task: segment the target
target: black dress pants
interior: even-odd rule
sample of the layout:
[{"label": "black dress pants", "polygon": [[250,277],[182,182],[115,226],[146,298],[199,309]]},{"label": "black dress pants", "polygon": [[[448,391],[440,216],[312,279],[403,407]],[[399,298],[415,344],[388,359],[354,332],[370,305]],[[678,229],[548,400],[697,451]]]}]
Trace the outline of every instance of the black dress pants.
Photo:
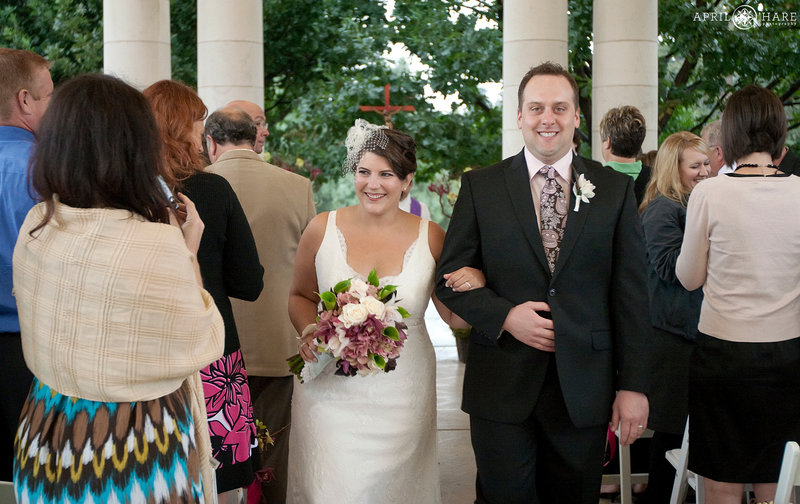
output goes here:
[{"label": "black dress pants", "polygon": [[575,427],[569,417],[563,397],[556,370],[555,359],[551,356],[542,389],[533,412],[524,422],[517,424],[500,423],[471,416],[471,435],[477,463],[476,504],[597,504],[599,497],[607,424],[582,428]]}]

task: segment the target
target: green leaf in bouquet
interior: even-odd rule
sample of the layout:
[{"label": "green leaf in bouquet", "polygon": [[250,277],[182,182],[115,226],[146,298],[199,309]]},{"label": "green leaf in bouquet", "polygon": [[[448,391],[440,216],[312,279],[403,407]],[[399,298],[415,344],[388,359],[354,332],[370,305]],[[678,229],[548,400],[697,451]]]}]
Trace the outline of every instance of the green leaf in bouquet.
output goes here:
[{"label": "green leaf in bouquet", "polygon": [[350,288],[351,284],[351,279],[349,279],[341,281],[334,286],[333,291],[334,293],[338,294],[346,291]]},{"label": "green leaf in bouquet", "polygon": [[368,276],[368,283],[376,287],[380,286],[379,285],[379,279],[375,268],[373,268],[370,272]]},{"label": "green leaf in bouquet", "polygon": [[383,288],[379,291],[378,298],[382,300],[397,290],[397,287],[393,285],[388,285]]},{"label": "green leaf in bouquet", "polygon": [[397,309],[398,313],[404,318],[408,318],[411,316],[409,312],[402,307],[398,306]]},{"label": "green leaf in bouquet", "polygon": [[379,355],[373,353],[372,358],[375,363],[381,370],[385,370],[385,368],[386,362],[384,358]]},{"label": "green leaf in bouquet", "polygon": [[327,311],[333,310],[336,305],[336,296],[333,292],[327,291],[323,293],[318,294],[323,303]]},{"label": "green leaf in bouquet", "polygon": [[382,334],[386,337],[392,340],[396,341],[400,341],[400,338],[398,330],[394,327],[392,326],[388,326],[383,329],[383,330]]}]

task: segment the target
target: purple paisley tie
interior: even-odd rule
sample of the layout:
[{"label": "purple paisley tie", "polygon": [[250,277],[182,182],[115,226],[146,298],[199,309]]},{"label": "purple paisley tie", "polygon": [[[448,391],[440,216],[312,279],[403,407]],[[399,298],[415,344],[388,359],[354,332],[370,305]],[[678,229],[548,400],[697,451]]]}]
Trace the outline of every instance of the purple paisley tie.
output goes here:
[{"label": "purple paisley tie", "polygon": [[559,246],[564,234],[567,212],[567,203],[561,186],[556,180],[556,172],[554,167],[545,165],[538,172],[546,177],[540,198],[541,236],[550,271],[553,271],[560,250]]}]

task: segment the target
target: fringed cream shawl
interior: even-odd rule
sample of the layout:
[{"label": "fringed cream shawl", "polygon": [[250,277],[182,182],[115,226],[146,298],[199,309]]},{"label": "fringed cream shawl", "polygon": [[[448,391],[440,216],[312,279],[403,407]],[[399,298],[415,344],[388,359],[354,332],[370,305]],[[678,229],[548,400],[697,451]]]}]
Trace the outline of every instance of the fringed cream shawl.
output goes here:
[{"label": "fringed cream shawl", "polygon": [[130,402],[154,399],[168,394],[183,386],[190,396],[206,502],[215,502],[211,453],[204,398],[198,371],[220,357],[224,347],[224,328],[222,319],[210,295],[198,285],[192,264],[196,259],[186,247],[180,230],[174,226],[150,222],[126,210],[93,208],[83,209],[66,206],[55,200],[55,215],[46,226],[30,235],[29,231],[41,221],[45,211],[43,202],[31,210],[21,228],[13,259],[14,293],[17,301],[25,361],[37,379],[64,395],[105,402]]}]

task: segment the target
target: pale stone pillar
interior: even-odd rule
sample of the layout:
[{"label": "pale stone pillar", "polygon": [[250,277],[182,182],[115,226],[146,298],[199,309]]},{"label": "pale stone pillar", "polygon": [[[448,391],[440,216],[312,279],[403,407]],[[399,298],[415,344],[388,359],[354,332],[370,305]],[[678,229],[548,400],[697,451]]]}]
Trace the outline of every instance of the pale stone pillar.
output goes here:
[{"label": "pale stone pillar", "polygon": [[264,99],[263,36],[263,3],[259,0],[197,0],[198,64],[198,92],[211,113],[233,99],[241,99],[253,102],[263,107]]},{"label": "pale stone pillar", "polygon": [[144,89],[155,81],[171,78],[170,11],[169,0],[103,0],[104,73],[120,77],[139,89]]},{"label": "pale stone pillar", "polygon": [[519,152],[524,144],[521,134],[517,126],[518,94],[519,83],[525,73],[532,67],[546,61],[552,61],[560,64],[566,68],[568,63],[568,27],[567,0],[505,0],[503,7],[503,122],[502,157],[506,158]]},{"label": "pale stone pillar", "polygon": [[594,0],[593,25],[594,36],[592,76],[592,158],[602,161],[599,125],[604,114],[611,108],[623,105],[632,105],[638,108],[644,116],[647,127],[647,135],[642,146],[643,152],[657,148],[658,92],[658,11],[657,0]]}]

